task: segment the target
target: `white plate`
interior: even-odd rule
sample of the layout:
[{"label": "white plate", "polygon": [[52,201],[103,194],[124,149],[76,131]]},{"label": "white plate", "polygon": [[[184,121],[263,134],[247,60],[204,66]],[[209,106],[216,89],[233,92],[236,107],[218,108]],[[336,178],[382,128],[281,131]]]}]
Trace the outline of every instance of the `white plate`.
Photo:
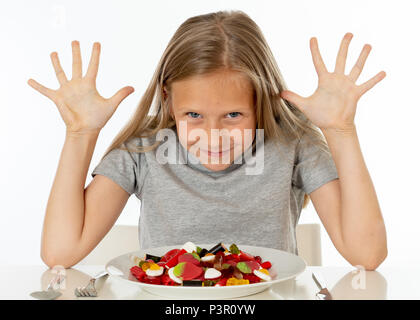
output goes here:
[{"label": "white plate", "polygon": [[[129,259],[132,254],[142,258],[146,253],[158,256],[162,256],[169,251],[179,246],[169,246],[154,248],[132,252],[119,256],[111,260],[106,264],[105,269],[113,276],[136,284],[146,291],[153,294],[170,298],[191,299],[220,299],[233,298],[255,294],[265,290],[274,284],[283,281],[294,278],[305,270],[306,264],[304,260],[298,256],[288,252],[269,248],[260,247],[237,244],[239,249],[255,256],[261,256],[263,261],[270,261],[272,264],[270,271],[277,274],[276,278],[270,281],[245,285],[214,287],[199,287],[177,286],[170,286],[150,284],[140,282],[131,274],[130,269],[135,264]],[[216,244],[198,244],[199,247],[209,249]]]}]

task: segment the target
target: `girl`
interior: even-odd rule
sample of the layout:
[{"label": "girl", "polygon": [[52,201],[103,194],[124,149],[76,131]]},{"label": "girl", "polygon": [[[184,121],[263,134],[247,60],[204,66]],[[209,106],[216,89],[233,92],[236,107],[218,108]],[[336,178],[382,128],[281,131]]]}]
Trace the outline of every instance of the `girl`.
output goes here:
[{"label": "girl", "polygon": [[[310,39],[310,49],[319,80],[317,91],[305,98],[287,89],[272,53],[259,28],[249,16],[240,11],[223,11],[188,18],[177,30],[163,54],[155,73],[132,118],[114,140],[104,156],[92,173],[93,179],[85,189],[86,177],[98,135],[121,102],[135,89],[125,86],[109,99],[101,97],[94,86],[99,62],[100,44],[95,42],[87,72],[83,77],[79,42],[72,41],[73,58],[72,79],[68,80],[60,65],[57,53],[53,52],[51,58],[60,86],[58,90],[49,89],[30,79],[27,83],[55,103],[66,125],[66,138],[47,206],[43,229],[41,257],[48,266],[61,265],[71,267],[88,255],[114,224],[132,193],[142,201],[139,228],[139,241],[142,248],[182,244],[188,241],[205,243],[232,242],[277,248],[297,254],[295,230],[302,208],[311,200],[335,247],[349,263],[374,271],[387,255],[386,232],[377,197],[361,152],[354,122],[358,98],[386,76],[383,71],[361,85],[355,84],[372,47],[366,44],[348,76],[344,74],[347,53],[352,34],[347,33],[341,43],[334,71],[328,72],[320,55],[316,38]],[[264,146],[263,170],[258,174],[246,174],[247,164],[236,162],[237,147],[257,153],[256,129],[263,130]],[[162,129],[173,133],[177,140],[169,139],[165,143],[178,146],[178,163],[162,163],[158,158]],[[212,128],[235,132],[242,139],[231,148],[218,147],[227,136],[213,137]],[[198,140],[190,133],[197,128],[212,138]],[[246,129],[252,132],[251,144],[246,142]],[[214,161],[223,158],[229,160],[221,164]]]}]

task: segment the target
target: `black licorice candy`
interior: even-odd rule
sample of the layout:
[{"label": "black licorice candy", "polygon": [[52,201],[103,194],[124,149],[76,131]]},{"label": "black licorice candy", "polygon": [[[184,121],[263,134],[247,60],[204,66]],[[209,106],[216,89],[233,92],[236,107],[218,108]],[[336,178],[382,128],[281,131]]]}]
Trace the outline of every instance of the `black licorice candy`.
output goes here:
[{"label": "black licorice candy", "polygon": [[206,253],[208,253],[208,250],[204,248],[202,248],[199,254],[199,256],[200,258],[204,256],[205,256]]},{"label": "black licorice candy", "polygon": [[156,256],[149,254],[146,253],[145,259],[147,259],[145,260],[149,259],[153,260],[156,264],[157,263],[161,260],[161,257]]},{"label": "black licorice candy", "polygon": [[218,252],[227,250],[227,248],[223,245],[224,244],[220,242],[220,243],[216,245],[212,248],[209,250],[208,251],[209,253],[216,254]]},{"label": "black licorice candy", "polygon": [[203,282],[200,280],[195,279],[197,280],[192,279],[194,280],[183,280],[182,283],[183,286],[199,286],[199,287],[203,286]]}]

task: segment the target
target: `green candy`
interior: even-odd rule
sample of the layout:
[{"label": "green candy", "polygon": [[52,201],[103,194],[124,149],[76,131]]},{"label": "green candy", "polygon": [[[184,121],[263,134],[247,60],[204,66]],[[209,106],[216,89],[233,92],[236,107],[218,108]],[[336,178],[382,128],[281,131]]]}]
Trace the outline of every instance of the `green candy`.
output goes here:
[{"label": "green candy", "polygon": [[203,286],[214,286],[214,284],[215,284],[219,281],[209,280],[204,280],[203,282]]},{"label": "green candy", "polygon": [[225,263],[222,264],[222,269],[229,269],[231,266],[231,264]]},{"label": "green candy", "polygon": [[242,272],[247,274],[252,272],[251,268],[248,266],[246,262],[238,262],[236,265],[237,268]]},{"label": "green candy", "polygon": [[199,255],[202,249],[201,247],[197,246],[196,247],[196,253]]},{"label": "green candy", "polygon": [[240,252],[240,251],[236,245],[237,244],[231,244],[230,248],[229,246],[229,251],[233,254],[239,254]]},{"label": "green candy", "polygon": [[183,262],[179,263],[174,267],[173,274],[177,277],[181,277],[181,276],[183,273],[185,266],[186,262]]},{"label": "green candy", "polygon": [[193,252],[192,254],[194,258],[198,260],[199,262],[201,259],[197,253]]}]

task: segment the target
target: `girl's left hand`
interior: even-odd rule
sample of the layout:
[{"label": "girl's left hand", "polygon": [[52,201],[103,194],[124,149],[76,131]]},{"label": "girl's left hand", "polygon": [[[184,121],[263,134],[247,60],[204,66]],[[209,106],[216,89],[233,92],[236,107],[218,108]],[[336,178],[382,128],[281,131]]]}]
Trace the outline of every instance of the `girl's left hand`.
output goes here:
[{"label": "girl's left hand", "polygon": [[346,33],[341,43],[337,58],[334,72],[331,73],[327,70],[320,54],[316,37],[310,38],[310,47],[315,68],[318,75],[318,88],[310,97],[303,97],[291,91],[287,90],[282,91],[280,95],[284,99],[289,101],[296,105],[306,116],[311,122],[323,130],[342,132],[347,132],[354,129],[354,119],[358,100],[366,92],[384,78],[386,74],[382,71],[361,85],[356,85],[355,83],[361,72],[371,48],[368,44],[364,46],[356,63],[348,75],[344,74],[348,48],[350,42],[353,36],[351,33]]}]

